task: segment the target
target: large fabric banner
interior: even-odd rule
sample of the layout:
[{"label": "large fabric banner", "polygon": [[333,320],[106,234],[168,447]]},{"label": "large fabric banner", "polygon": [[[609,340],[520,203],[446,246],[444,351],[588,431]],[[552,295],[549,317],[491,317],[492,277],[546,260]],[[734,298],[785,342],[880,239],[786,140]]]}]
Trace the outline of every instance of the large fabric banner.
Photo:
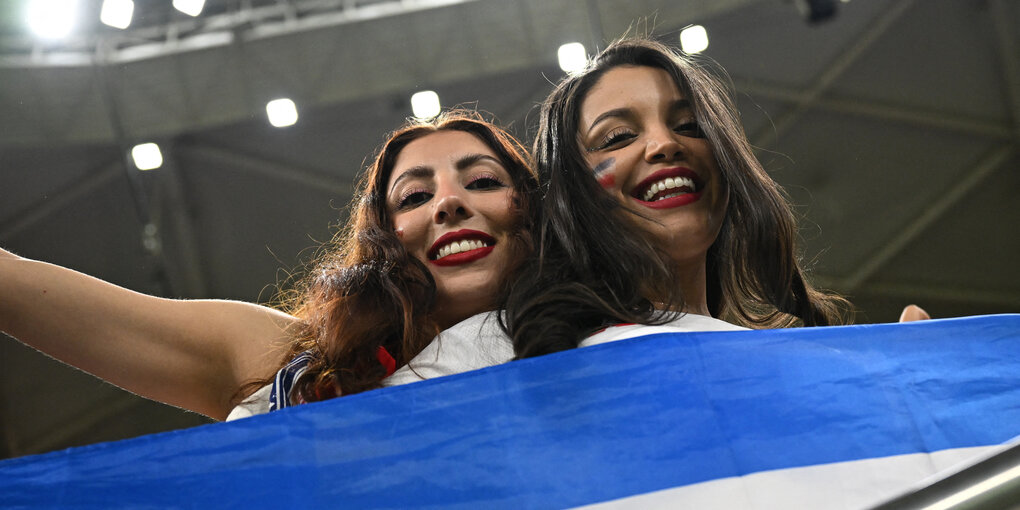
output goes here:
[{"label": "large fabric banner", "polygon": [[1020,315],[1001,315],[898,324],[760,331],[657,334],[530,359],[425,382],[379,390],[236,421],[0,462],[0,507],[289,508],[558,508],[578,506],[700,508],[862,508],[895,496],[941,470],[994,451],[1020,433]]}]

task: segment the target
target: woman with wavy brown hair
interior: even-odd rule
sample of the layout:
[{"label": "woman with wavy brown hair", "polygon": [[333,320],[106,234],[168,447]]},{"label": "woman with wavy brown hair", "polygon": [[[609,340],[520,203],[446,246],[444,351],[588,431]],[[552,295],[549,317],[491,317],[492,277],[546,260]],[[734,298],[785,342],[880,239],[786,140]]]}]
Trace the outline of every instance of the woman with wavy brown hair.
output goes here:
[{"label": "woman with wavy brown hair", "polygon": [[[55,265],[26,259],[0,249],[0,330],[58,359],[140,395],[219,419],[225,419],[238,401],[263,384],[271,389],[275,372],[288,377],[293,390],[282,394],[278,406],[324,399],[379,387],[388,373],[417,354],[437,332],[496,306],[504,277],[530,248],[527,234],[535,179],[525,149],[504,131],[474,114],[454,111],[429,122],[415,122],[392,133],[359,185],[348,223],[292,295],[289,313],[249,303],[211,300],[172,300],[143,295]],[[264,393],[248,399],[235,416],[265,411]]]},{"label": "woman with wavy brown hair", "polygon": [[[262,387],[254,412],[261,411],[268,396],[269,410],[380,387],[395,368],[406,364],[441,332],[475,315],[494,310],[509,277],[531,249],[530,226],[536,183],[527,151],[506,132],[472,114],[457,111],[428,122],[411,123],[392,133],[361,180],[349,223],[325,249],[324,255],[294,295],[293,315],[298,318],[296,336],[285,359],[291,359],[272,379],[253,382]],[[478,334],[470,323],[445,335],[475,338]],[[247,414],[242,404],[235,417]]]},{"label": "woman with wavy brown hair", "polygon": [[848,322],[849,303],[837,295],[816,289],[806,279],[797,248],[796,222],[783,189],[769,177],[753,153],[727,87],[703,63],[653,40],[630,38],[618,41],[599,54],[583,72],[564,78],[544,103],[534,153],[544,191],[542,216],[535,232],[542,262],[528,265],[507,299],[505,322],[520,358],[576,347],[590,333],[616,323],[668,324],[689,315],[718,318],[743,327],[762,328],[840,324]]}]

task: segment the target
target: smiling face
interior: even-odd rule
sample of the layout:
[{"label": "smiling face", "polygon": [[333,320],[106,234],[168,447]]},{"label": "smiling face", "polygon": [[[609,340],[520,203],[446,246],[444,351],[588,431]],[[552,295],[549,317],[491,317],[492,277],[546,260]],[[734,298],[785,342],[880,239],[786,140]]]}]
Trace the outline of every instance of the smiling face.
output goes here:
[{"label": "smiling face", "polygon": [[601,185],[626,206],[638,211],[649,219],[638,219],[639,223],[661,241],[672,257],[681,267],[704,268],[706,254],[719,233],[727,206],[728,192],[720,174],[710,143],[701,133],[690,104],[682,94],[668,73],[660,69],[641,66],[620,66],[609,70],[598,80],[581,103],[579,125],[579,139],[582,151]]},{"label": "smiling face", "polygon": [[411,142],[402,149],[396,160],[386,188],[386,207],[397,235],[406,250],[426,265],[436,282],[436,302],[432,314],[443,329],[472,315],[493,309],[502,273],[511,265],[513,235],[518,223],[518,210],[515,204],[516,195],[511,177],[495,152],[478,137],[465,131],[447,130],[426,135]]}]

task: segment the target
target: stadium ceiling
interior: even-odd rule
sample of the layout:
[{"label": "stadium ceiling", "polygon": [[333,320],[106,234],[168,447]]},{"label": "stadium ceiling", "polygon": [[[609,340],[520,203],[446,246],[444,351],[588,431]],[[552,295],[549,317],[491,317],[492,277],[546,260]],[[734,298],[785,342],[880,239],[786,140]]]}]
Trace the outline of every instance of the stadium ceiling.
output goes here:
[{"label": "stadium ceiling", "polygon": [[[555,52],[564,43],[581,41],[590,53],[625,33],[651,32],[671,44],[689,23],[706,26],[711,44],[703,54],[724,66],[733,82],[745,127],[767,169],[787,190],[802,216],[803,251],[816,281],[849,295],[861,310],[860,321],[894,321],[903,305],[916,301],[938,317],[1020,311],[1020,170],[1020,2],[1013,0],[839,1],[836,17],[809,25],[794,1],[778,0],[402,0],[210,0],[197,19],[175,12],[167,0],[136,0],[133,26],[120,31],[83,18],[76,34],[60,42],[40,42],[22,28],[18,2],[6,2],[0,23],[0,246],[25,256],[61,264],[139,291],[173,297],[213,297],[268,302],[341,220],[359,170],[387,133],[409,116],[411,93],[434,89],[445,106],[464,104],[490,112],[525,140],[534,133],[537,107],[562,75]],[[201,418],[140,399],[61,365],[7,338],[0,338],[0,456],[13,456],[200,423]],[[278,130],[266,121],[266,102],[283,96],[294,100],[300,115],[296,125]],[[127,159],[128,149],[141,141],[160,144],[164,166],[139,173]],[[83,12],[98,13],[99,0],[83,0]]]}]

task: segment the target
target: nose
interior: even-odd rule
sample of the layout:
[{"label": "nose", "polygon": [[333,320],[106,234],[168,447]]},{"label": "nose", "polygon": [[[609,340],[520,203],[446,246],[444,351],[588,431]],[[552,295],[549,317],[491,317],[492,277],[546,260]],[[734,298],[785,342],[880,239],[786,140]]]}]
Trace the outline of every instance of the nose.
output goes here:
[{"label": "nose", "polygon": [[667,127],[663,126],[650,132],[646,146],[645,158],[647,162],[671,161],[682,158],[684,150],[683,146],[680,142],[677,134]]},{"label": "nose", "polygon": [[451,189],[442,189],[437,191],[437,195],[434,202],[433,221],[439,224],[463,220],[471,217],[473,213],[459,190]]}]

